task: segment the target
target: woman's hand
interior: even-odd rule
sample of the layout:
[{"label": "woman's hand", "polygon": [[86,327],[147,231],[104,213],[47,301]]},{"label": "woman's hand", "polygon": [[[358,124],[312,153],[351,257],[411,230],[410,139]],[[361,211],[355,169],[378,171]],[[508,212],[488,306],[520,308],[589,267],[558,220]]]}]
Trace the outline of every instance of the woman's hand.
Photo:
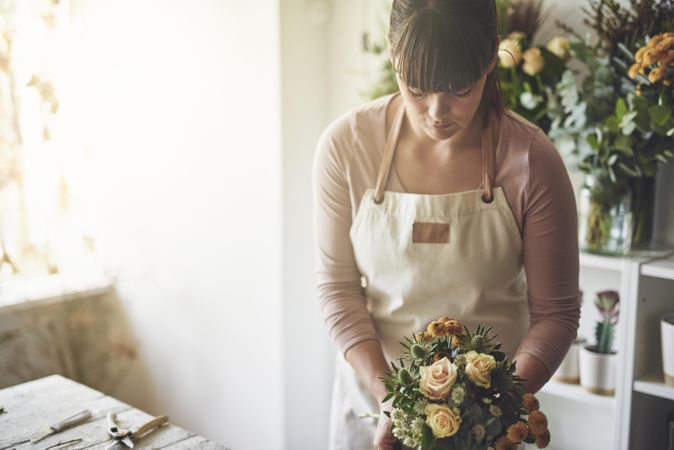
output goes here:
[{"label": "woman's hand", "polygon": [[374,446],[375,450],[397,450],[401,448],[397,438],[391,433],[391,420],[383,411],[390,411],[391,409],[390,403],[380,406],[379,419],[375,435]]}]

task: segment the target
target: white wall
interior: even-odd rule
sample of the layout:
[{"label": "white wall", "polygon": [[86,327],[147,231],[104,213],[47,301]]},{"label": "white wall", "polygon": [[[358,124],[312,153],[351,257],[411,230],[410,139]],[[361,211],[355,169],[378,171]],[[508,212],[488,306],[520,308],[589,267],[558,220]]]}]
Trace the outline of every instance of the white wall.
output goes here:
[{"label": "white wall", "polygon": [[105,262],[118,276],[118,290],[141,344],[141,362],[117,395],[123,400],[156,414],[166,413],[174,423],[236,449],[278,449],[283,447],[283,407],[281,238],[280,53],[277,1],[203,0],[188,2],[176,0],[73,0],[72,22],[76,33],[62,93],[63,113],[71,119],[72,154],[76,164],[87,164],[88,176],[72,189]]},{"label": "white wall", "polygon": [[312,181],[311,172],[314,149],[326,120],[326,103],[330,77],[327,72],[326,29],[331,11],[330,2],[319,0],[284,0],[281,4],[282,74],[283,171],[283,263],[284,305],[285,421],[285,448],[290,450],[321,449],[326,447],[331,385],[331,352],[327,350],[330,344],[320,313],[314,279],[314,257],[312,215]]}]

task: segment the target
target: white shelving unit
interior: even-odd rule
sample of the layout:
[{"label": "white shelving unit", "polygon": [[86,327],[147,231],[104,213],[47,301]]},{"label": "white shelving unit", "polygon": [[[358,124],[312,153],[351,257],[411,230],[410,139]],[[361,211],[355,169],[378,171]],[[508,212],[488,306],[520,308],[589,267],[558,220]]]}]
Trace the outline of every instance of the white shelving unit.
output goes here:
[{"label": "white shelving unit", "polygon": [[665,421],[668,412],[674,409],[674,388],[664,384],[661,372],[660,317],[674,310],[674,251],[662,250],[625,257],[610,257],[580,253],[580,286],[584,293],[579,336],[592,341],[594,326],[599,317],[593,302],[597,291],[609,289],[619,290],[621,298],[621,309],[614,347],[617,352],[616,393],[612,398],[589,393],[579,385],[550,381],[539,394],[543,411],[549,416],[552,439],[551,448],[558,450],[579,450],[590,449],[623,450],[660,449],[666,446]]}]

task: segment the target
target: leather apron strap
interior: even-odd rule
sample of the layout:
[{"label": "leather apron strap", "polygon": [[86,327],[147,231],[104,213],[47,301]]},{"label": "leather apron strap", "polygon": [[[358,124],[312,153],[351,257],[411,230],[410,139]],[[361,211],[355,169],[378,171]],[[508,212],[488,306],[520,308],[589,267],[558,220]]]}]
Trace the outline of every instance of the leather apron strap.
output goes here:
[{"label": "leather apron strap", "polygon": [[[401,101],[386,139],[384,154],[382,161],[379,168],[373,200],[375,204],[383,203],[384,193],[388,180],[394,158],[395,151],[400,131],[405,114],[405,106]],[[494,198],[493,190],[494,174],[494,145],[493,132],[490,133],[489,120],[485,120],[481,133],[482,173],[482,186],[483,191],[482,200],[486,203],[491,203]]]}]

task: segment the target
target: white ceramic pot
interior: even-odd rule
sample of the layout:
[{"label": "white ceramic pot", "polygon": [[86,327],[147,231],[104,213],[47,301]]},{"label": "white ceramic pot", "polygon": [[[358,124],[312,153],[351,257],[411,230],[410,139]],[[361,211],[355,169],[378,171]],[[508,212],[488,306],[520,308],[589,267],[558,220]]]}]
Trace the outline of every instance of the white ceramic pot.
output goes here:
[{"label": "white ceramic pot", "polygon": [[553,380],[564,383],[578,384],[580,380],[579,363],[579,354],[580,350],[586,341],[584,338],[579,338],[574,341],[570,347],[565,357],[557,370],[553,376]]},{"label": "white ceramic pot", "polygon": [[598,395],[613,396],[615,392],[616,352],[609,354],[602,354],[594,351],[595,346],[583,346],[580,351],[580,384],[587,390]]},{"label": "white ceramic pot", "polygon": [[662,318],[661,323],[661,332],[662,354],[663,370],[664,382],[670,386],[674,386],[674,314],[670,314]]}]

